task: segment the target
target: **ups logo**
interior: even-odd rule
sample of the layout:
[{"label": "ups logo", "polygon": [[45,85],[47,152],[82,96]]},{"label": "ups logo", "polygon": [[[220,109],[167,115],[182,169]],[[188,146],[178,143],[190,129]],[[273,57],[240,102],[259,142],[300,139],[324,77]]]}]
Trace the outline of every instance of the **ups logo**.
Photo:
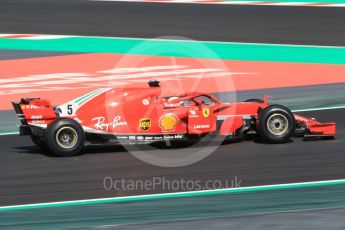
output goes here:
[{"label": "ups logo", "polygon": [[140,118],[139,125],[140,130],[145,131],[149,130],[151,127],[151,119],[149,118],[142,118],[141,120]]}]

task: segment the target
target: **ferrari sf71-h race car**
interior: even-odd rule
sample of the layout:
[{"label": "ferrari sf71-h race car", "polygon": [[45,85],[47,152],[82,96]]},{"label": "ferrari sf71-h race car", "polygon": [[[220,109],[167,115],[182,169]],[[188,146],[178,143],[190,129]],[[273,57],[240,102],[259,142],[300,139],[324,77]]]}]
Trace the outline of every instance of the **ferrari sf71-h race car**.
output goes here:
[{"label": "ferrari sf71-h race car", "polygon": [[19,129],[21,135],[30,135],[34,143],[49,152],[59,156],[73,156],[81,153],[86,143],[91,144],[106,144],[111,143],[130,144],[149,143],[167,141],[182,141],[200,138],[206,135],[221,136],[225,138],[241,138],[248,133],[258,134],[266,143],[280,143],[287,142],[293,135],[306,136],[334,136],[336,132],[336,123],[321,123],[313,119],[306,118],[293,113],[287,108],[281,105],[268,105],[267,96],[264,100],[252,99],[244,102],[224,103],[208,93],[195,92],[163,97],[158,81],[151,80],[145,87],[136,87],[117,89],[99,89],[60,106],[54,108],[49,101],[37,98],[24,98],[17,102],[12,103],[21,123]]}]

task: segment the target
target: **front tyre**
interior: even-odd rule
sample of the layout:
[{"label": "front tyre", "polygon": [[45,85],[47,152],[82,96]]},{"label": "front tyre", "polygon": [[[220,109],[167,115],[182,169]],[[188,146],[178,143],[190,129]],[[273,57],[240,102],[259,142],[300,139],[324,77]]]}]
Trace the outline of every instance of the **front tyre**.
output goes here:
[{"label": "front tyre", "polygon": [[47,147],[49,148],[50,152],[57,156],[68,157],[78,155],[81,153],[84,147],[85,137],[83,129],[80,124],[71,119],[63,118],[57,120],[48,127],[47,134]]},{"label": "front tyre", "polygon": [[291,111],[287,108],[283,106],[279,105],[271,105],[263,110],[259,115],[258,130],[260,135],[262,139],[269,143],[283,143],[289,141],[292,136],[293,136],[296,126],[295,118]]}]

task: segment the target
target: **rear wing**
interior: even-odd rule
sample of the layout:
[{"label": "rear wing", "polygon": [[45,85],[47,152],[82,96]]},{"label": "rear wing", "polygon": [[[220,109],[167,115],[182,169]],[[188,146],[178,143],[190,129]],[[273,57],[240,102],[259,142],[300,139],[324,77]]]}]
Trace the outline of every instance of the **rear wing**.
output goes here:
[{"label": "rear wing", "polygon": [[53,108],[51,104],[48,100],[37,98],[23,98],[18,102],[13,101],[12,104],[20,122],[20,135],[28,135],[29,125],[32,125],[41,127],[45,127],[54,120],[58,117]]},{"label": "rear wing", "polygon": [[28,124],[25,118],[24,113],[21,107],[20,108],[20,103],[18,102],[13,102],[12,100],[12,104],[17,115],[19,120],[22,125],[26,125]]}]

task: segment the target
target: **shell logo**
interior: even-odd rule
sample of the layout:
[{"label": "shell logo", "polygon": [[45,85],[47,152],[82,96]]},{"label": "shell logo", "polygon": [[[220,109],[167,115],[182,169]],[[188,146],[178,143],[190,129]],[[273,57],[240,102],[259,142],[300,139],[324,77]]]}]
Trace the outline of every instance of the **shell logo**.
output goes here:
[{"label": "shell logo", "polygon": [[167,113],[167,114],[162,115],[159,120],[159,125],[163,132],[170,132],[175,131],[175,129],[179,121],[179,119],[176,114],[171,113]]}]

